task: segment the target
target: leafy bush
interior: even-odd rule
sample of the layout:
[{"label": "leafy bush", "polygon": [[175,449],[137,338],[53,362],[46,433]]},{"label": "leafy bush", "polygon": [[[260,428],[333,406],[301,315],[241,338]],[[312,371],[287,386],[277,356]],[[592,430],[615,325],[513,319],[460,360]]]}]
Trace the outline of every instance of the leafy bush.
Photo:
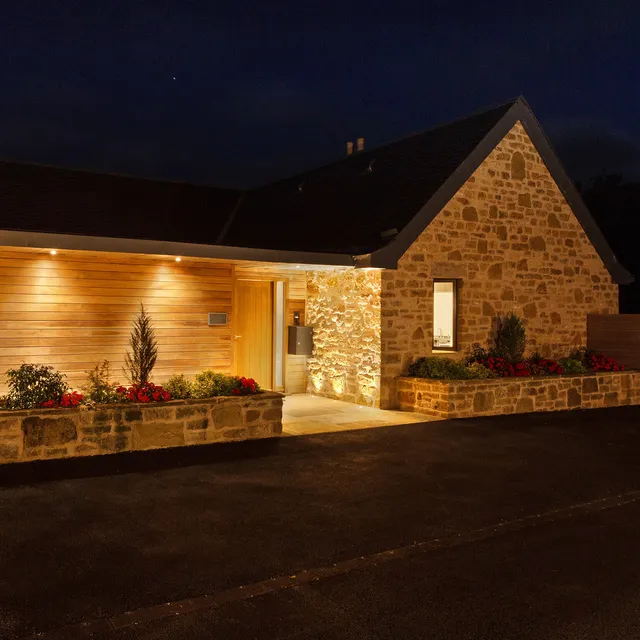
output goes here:
[{"label": "leafy bush", "polygon": [[105,359],[97,363],[93,369],[86,371],[87,377],[87,381],[84,387],[82,388],[88,401],[99,404],[116,402],[120,401],[115,384],[110,381],[111,374],[109,361]]},{"label": "leafy bush", "polygon": [[526,346],[526,332],[521,319],[514,312],[509,312],[504,318],[498,317],[494,337],[494,351],[496,356],[503,357],[513,363],[521,362],[523,357]]},{"label": "leafy bush", "polygon": [[60,402],[63,396],[68,390],[68,386],[65,380],[66,376],[51,366],[23,363],[19,368],[8,370],[6,374],[8,380],[9,392],[6,398],[6,407],[10,409],[28,409],[38,407],[49,401]]},{"label": "leafy bush", "polygon": [[483,348],[479,343],[474,343],[469,350],[467,357],[465,358],[465,362],[469,365],[478,362],[484,362],[490,355],[487,349]]},{"label": "leafy bush", "polygon": [[409,375],[422,378],[441,379],[485,379],[495,377],[494,373],[480,363],[465,364],[465,362],[443,357],[432,356],[419,358],[409,366]]},{"label": "leafy bush", "polygon": [[528,361],[529,367],[532,375],[540,376],[553,375],[559,375],[564,373],[564,368],[558,361],[534,355]]},{"label": "leafy bush", "polygon": [[496,374],[487,367],[479,362],[475,362],[466,366],[467,374],[470,379],[486,379],[495,378]]},{"label": "leafy bush", "polygon": [[172,399],[186,399],[192,396],[193,383],[183,374],[173,374],[164,385],[165,390],[170,393]]},{"label": "leafy bush", "polygon": [[125,371],[132,385],[143,385],[147,384],[157,359],[158,349],[155,333],[150,317],[141,302],[139,314],[134,321],[130,339],[131,353],[127,351],[125,357]]},{"label": "leafy bush", "polygon": [[195,376],[195,379],[192,385],[192,398],[207,398],[220,396],[241,395],[251,395],[259,392],[260,388],[254,379],[227,375],[210,370],[205,370]]},{"label": "leafy bush", "polygon": [[587,370],[582,361],[571,357],[561,358],[558,362],[562,367],[565,373],[572,374],[576,374],[585,373]]},{"label": "leafy bush", "polygon": [[620,371],[624,370],[624,366],[611,357],[605,355],[583,347],[579,347],[572,350],[569,355],[569,359],[577,360],[582,363],[586,370],[597,371]]},{"label": "leafy bush", "polygon": [[140,403],[163,402],[170,400],[172,396],[163,387],[152,383],[146,383],[141,385],[132,385],[129,387],[119,386],[116,390],[119,402],[133,402]]},{"label": "leafy bush", "polygon": [[204,398],[233,395],[233,389],[236,388],[237,382],[236,378],[211,370],[206,370],[196,374],[192,387],[192,398]]},{"label": "leafy bush", "polygon": [[468,376],[467,369],[464,362],[454,360],[450,358],[432,356],[430,357],[423,357],[419,358],[409,366],[409,375],[417,377],[437,379],[466,379]]}]

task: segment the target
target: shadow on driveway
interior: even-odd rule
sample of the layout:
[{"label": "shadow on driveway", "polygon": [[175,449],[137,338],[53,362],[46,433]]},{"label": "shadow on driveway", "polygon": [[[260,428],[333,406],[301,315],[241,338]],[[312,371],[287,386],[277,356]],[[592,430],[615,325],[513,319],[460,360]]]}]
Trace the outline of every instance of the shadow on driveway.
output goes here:
[{"label": "shadow on driveway", "polygon": [[164,602],[182,599],[406,545],[640,488],[636,466],[640,449],[640,408],[629,408],[512,416],[427,423],[284,439],[277,443],[250,443],[41,463],[1,468],[0,514],[0,637],[12,638]]}]

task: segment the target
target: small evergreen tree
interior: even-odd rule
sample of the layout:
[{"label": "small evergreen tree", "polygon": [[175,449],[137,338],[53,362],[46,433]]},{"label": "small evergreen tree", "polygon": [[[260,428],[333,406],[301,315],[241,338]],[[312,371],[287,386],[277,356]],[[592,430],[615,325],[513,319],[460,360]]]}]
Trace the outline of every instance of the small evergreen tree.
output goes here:
[{"label": "small evergreen tree", "polygon": [[498,355],[508,359],[512,363],[519,362],[522,360],[526,346],[526,332],[521,319],[512,312],[508,312],[504,318],[497,317],[497,324],[495,334],[495,346],[493,352]]},{"label": "small evergreen tree", "polygon": [[158,349],[153,325],[150,318],[141,302],[140,311],[133,324],[130,340],[131,354],[128,350],[125,356],[125,372],[132,384],[141,385],[148,382],[157,358]]}]

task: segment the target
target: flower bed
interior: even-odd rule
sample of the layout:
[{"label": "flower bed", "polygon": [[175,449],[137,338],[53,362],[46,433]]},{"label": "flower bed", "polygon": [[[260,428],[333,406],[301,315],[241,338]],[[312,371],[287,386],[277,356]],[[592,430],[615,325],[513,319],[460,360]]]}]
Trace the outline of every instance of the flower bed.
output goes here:
[{"label": "flower bed", "polygon": [[440,380],[412,377],[397,378],[397,395],[401,410],[413,411],[444,419],[574,409],[585,409],[640,404],[640,371],[617,371],[543,377],[504,377],[492,379],[456,380]]},{"label": "flower bed", "polygon": [[85,407],[67,408],[45,408],[0,411],[0,463],[85,456],[170,447],[277,437],[282,434],[282,411],[283,395],[275,392],[261,392],[254,395],[223,396],[205,399],[173,400],[166,402],[97,405],[94,411]]}]

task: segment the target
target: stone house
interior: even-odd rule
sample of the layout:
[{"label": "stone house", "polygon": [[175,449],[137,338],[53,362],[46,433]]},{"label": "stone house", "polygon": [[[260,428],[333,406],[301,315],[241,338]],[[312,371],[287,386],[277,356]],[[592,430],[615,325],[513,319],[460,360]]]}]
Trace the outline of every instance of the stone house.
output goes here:
[{"label": "stone house", "polygon": [[[23,361],[53,364],[68,374],[71,383],[80,386],[85,371],[103,357],[112,361],[117,372],[126,347],[131,317],[143,301],[156,324],[160,346],[157,381],[177,372],[191,374],[206,367],[255,377],[264,387],[291,393],[308,392],[383,408],[396,406],[395,380],[415,357],[436,352],[460,358],[474,342],[486,343],[495,315],[513,310],[525,317],[531,345],[548,355],[561,356],[573,345],[585,344],[587,313],[618,313],[618,286],[632,280],[612,252],[561,165],[525,100],[520,99],[378,148],[359,151],[329,165],[246,192],[0,162],[0,329],[3,337],[0,372]],[[288,327],[297,323],[314,327],[314,349],[310,356],[288,347]]]}]

